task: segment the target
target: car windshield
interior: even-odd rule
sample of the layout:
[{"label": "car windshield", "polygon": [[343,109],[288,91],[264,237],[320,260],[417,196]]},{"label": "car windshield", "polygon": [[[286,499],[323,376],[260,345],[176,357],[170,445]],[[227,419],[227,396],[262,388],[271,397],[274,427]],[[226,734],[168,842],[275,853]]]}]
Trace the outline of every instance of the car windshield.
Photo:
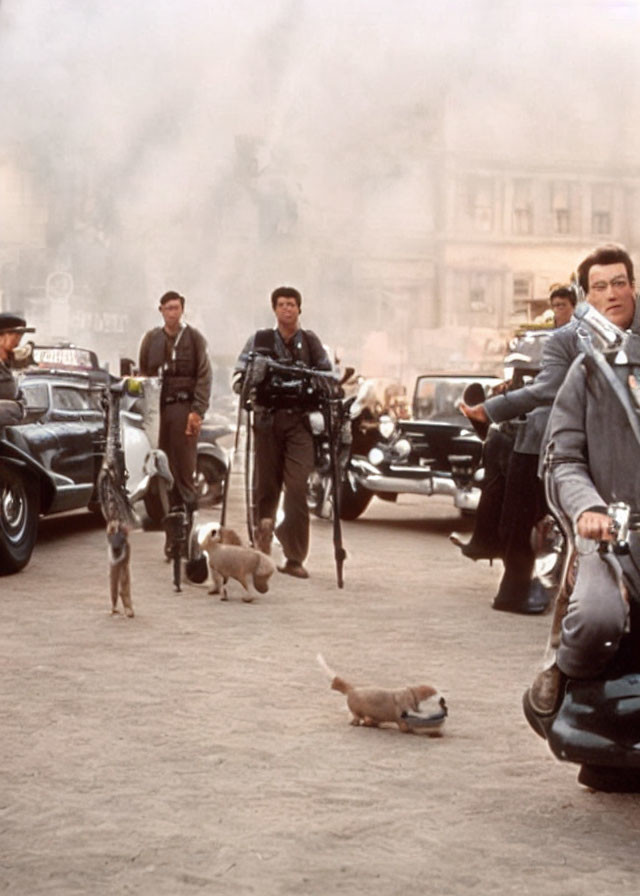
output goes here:
[{"label": "car windshield", "polygon": [[468,378],[455,376],[445,377],[425,376],[418,378],[414,394],[413,409],[415,418],[426,420],[458,421],[466,419],[457,406],[466,387],[472,383],[480,383],[487,394],[490,387],[497,383],[499,379],[492,377],[469,376]]}]

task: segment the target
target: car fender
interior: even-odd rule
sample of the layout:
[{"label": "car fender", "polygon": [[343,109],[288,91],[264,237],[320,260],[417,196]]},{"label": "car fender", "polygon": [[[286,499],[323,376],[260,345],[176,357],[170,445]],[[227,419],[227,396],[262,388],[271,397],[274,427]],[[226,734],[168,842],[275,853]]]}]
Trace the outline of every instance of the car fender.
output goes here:
[{"label": "car fender", "polygon": [[44,467],[16,445],[5,439],[0,439],[0,464],[21,472],[28,472],[30,476],[38,481],[40,494],[40,510],[45,513],[52,504],[55,498],[59,483],[55,482],[55,477]]}]

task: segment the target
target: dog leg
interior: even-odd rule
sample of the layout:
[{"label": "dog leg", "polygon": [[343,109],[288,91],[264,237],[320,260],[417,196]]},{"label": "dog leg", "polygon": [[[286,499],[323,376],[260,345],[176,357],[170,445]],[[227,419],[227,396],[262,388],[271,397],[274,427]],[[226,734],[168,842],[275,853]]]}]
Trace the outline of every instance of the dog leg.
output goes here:
[{"label": "dog leg", "polygon": [[257,594],[254,589],[249,586],[245,586],[246,593],[242,595],[242,601],[248,603],[253,602],[258,595]]},{"label": "dog leg", "polygon": [[134,618],[134,612],[131,599],[131,583],[129,561],[128,555],[126,559],[122,564],[120,572],[120,594],[123,605],[125,609],[125,615],[129,618]]},{"label": "dog leg", "polygon": [[216,570],[211,567],[212,586],[208,593],[211,595],[220,594],[221,592],[223,582],[223,578]]},{"label": "dog leg", "polygon": [[111,614],[116,615],[120,613],[117,607],[118,599],[118,587],[119,571],[117,565],[112,563],[109,570],[110,586],[111,610]]}]

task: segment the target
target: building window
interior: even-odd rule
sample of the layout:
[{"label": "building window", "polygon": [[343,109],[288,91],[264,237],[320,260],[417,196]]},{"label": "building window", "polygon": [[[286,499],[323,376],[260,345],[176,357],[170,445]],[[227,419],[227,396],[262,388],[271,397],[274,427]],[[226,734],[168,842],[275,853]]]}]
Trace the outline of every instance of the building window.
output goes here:
[{"label": "building window", "polygon": [[513,288],[514,300],[516,302],[528,302],[533,296],[533,276],[529,274],[514,274]]},{"label": "building window", "polygon": [[566,234],[570,232],[571,221],[570,216],[570,187],[568,182],[553,182],[551,185],[551,202],[552,222],[553,232],[557,234]]},{"label": "building window", "polygon": [[515,179],[514,184],[513,217],[513,231],[517,234],[531,234],[533,231],[533,213],[532,190],[532,182],[528,179]]},{"label": "building window", "polygon": [[494,186],[492,178],[481,176],[470,176],[467,182],[467,212],[472,221],[475,230],[489,233],[493,228],[494,202]]},{"label": "building window", "polygon": [[611,185],[605,184],[594,184],[592,187],[592,221],[591,225],[592,233],[600,235],[610,234],[612,231],[612,209],[613,201]]}]

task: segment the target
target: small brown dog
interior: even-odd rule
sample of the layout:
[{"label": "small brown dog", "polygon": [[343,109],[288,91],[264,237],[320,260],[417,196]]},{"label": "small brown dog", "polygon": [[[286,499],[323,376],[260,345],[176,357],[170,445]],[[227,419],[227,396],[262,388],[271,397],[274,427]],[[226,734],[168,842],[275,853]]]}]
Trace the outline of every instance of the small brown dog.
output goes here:
[{"label": "small brown dog", "polygon": [[122,601],[126,617],[134,618],[134,613],[131,598],[130,557],[130,548],[128,539],[129,529],[125,524],[116,520],[110,520],[107,524],[106,531],[108,547],[110,578],[111,614],[119,614],[117,606],[119,596]]},{"label": "small brown dog", "polygon": [[331,688],[347,696],[347,705],[352,714],[351,724],[356,726],[362,724],[369,727],[376,727],[383,723],[395,723],[401,731],[408,733],[420,730],[432,736],[439,736],[441,727],[446,719],[448,711],[445,699],[433,687],[426,685],[410,686],[392,690],[373,687],[355,687],[338,676],[329,668],[321,654],[317,654],[317,660],[331,680]]},{"label": "small brown dog", "polygon": [[267,593],[269,579],[275,570],[275,564],[268,556],[254,548],[243,546],[238,535],[232,529],[220,528],[208,533],[201,542],[202,549],[206,551],[213,581],[213,586],[209,594],[221,594],[221,600],[227,600],[226,583],[230,577],[242,585],[246,593],[241,599],[246,602],[252,602],[256,596],[251,586],[261,594]]}]

